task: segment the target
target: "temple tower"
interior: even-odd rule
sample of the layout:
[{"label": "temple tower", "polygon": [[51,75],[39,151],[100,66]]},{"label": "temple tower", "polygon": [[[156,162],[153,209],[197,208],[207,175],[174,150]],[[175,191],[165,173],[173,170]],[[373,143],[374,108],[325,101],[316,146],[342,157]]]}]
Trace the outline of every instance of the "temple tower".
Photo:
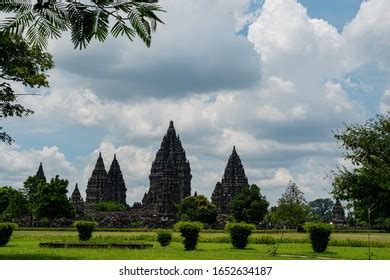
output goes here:
[{"label": "temple tower", "polygon": [[332,223],[336,225],[336,226],[341,225],[345,225],[346,223],[346,219],[344,209],[339,199],[336,199],[336,201],[332,211],[332,220],[331,218]]},{"label": "temple tower", "polygon": [[117,160],[116,156],[115,154],[110,168],[108,172],[108,183],[110,192],[109,195],[110,200],[126,205],[126,191],[127,191],[126,187],[120,167],[120,166]]},{"label": "temple tower", "polygon": [[242,188],[248,185],[248,180],[245,174],[244,168],[234,146],[232,153],[229,158],[222,180],[216,184],[215,188],[212,195],[212,203],[216,205],[219,214],[229,214],[229,204],[235,195],[240,192]]},{"label": "temple tower", "polygon": [[181,202],[186,197],[191,195],[191,174],[190,163],[186,158],[186,154],[182,146],[179,136],[177,137],[173,122],[171,121],[166,134],[163,138],[160,148],[156,154],[156,157],[151,168],[151,173],[149,177],[150,181],[150,187],[148,192],[144,196],[142,200],[143,207],[151,213],[166,215],[174,215],[176,211],[175,205]]},{"label": "temple tower", "polygon": [[42,162],[41,161],[37,172],[35,176],[39,179],[40,179],[46,182],[46,178],[43,170]]},{"label": "temple tower", "polygon": [[88,181],[86,192],[86,204],[95,204],[99,202],[107,200],[108,186],[108,178],[101,153],[99,153],[99,156],[95,165],[95,167],[89,180]]},{"label": "temple tower", "polygon": [[76,214],[81,215],[83,214],[84,210],[84,201],[79,190],[78,185],[76,182],[75,188],[70,198],[69,199],[70,202],[73,206],[75,208]]}]

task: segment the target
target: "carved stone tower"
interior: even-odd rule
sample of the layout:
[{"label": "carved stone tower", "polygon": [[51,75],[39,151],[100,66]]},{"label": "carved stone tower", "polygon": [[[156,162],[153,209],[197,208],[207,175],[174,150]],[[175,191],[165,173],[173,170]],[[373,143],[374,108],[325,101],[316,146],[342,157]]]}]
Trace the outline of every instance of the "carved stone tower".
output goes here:
[{"label": "carved stone tower", "polygon": [[78,184],[76,182],[75,188],[70,198],[69,199],[70,202],[74,207],[77,215],[82,215],[84,211],[84,201],[82,197],[78,188]]},{"label": "carved stone tower", "polygon": [[212,195],[212,203],[216,205],[218,214],[229,214],[229,204],[235,195],[240,192],[243,187],[248,185],[248,180],[245,174],[244,168],[234,146],[232,153],[229,158],[222,180],[216,184],[215,188]]},{"label": "carved stone tower", "polygon": [[336,199],[336,201],[332,211],[332,223],[336,225],[345,225],[346,223],[346,219],[344,209],[339,199]]},{"label": "carved stone tower", "polygon": [[38,170],[35,176],[39,179],[40,179],[46,182],[46,178],[43,170],[42,161],[39,166]]},{"label": "carved stone tower", "polygon": [[126,188],[122,173],[118,162],[115,154],[110,168],[108,172],[108,179],[109,189],[111,190],[110,195],[110,200],[126,205]]},{"label": "carved stone tower", "polygon": [[89,180],[87,185],[86,196],[86,204],[95,204],[99,202],[107,200],[108,178],[101,153],[99,153],[99,156],[95,165],[95,167]]},{"label": "carved stone tower", "polygon": [[171,121],[167,132],[162,141],[161,146],[157,153],[151,169],[151,173],[149,177],[150,181],[150,186],[149,190],[144,196],[142,202],[143,206],[149,213],[165,215],[174,215],[176,211],[175,208],[175,204],[179,203],[186,197],[191,195],[191,173],[190,164],[186,158],[186,154],[182,146],[179,136],[177,137],[173,122]]}]

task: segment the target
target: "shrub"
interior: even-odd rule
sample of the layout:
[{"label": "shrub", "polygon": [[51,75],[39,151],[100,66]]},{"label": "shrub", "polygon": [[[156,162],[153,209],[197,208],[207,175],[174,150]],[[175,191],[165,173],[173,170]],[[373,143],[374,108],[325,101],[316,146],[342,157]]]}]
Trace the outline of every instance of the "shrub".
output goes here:
[{"label": "shrub", "polygon": [[320,253],[326,251],[330,238],[331,231],[332,229],[332,225],[323,223],[307,222],[309,223],[305,223],[305,228],[308,233],[309,233],[312,246],[313,250]]},{"label": "shrub", "polygon": [[178,222],[175,226],[176,230],[180,231],[181,232],[181,236],[184,238],[183,243],[186,251],[193,250],[195,250],[198,242],[199,233],[203,227],[202,223],[196,222],[188,222],[180,221],[182,222]]},{"label": "shrub", "polygon": [[4,246],[8,243],[11,236],[13,232],[14,228],[16,228],[16,224],[10,223],[0,223],[0,246]]},{"label": "shrub", "polygon": [[84,241],[91,239],[93,230],[94,230],[97,225],[97,223],[93,221],[77,221],[73,223],[73,226],[76,227],[77,230],[79,234],[79,240]]},{"label": "shrub", "polygon": [[247,246],[248,242],[248,238],[252,232],[255,228],[254,224],[249,224],[241,222],[242,223],[230,223],[226,224],[226,230],[228,230],[230,234],[230,238],[233,246],[234,247],[238,249],[243,249]]},{"label": "shrub", "polygon": [[171,232],[165,231],[159,231],[157,235],[157,239],[161,246],[164,247],[169,245],[172,239],[172,235]]},{"label": "shrub", "polygon": [[106,212],[124,211],[126,210],[126,206],[120,203],[119,203],[112,201],[105,201],[97,203],[96,208],[97,211]]}]

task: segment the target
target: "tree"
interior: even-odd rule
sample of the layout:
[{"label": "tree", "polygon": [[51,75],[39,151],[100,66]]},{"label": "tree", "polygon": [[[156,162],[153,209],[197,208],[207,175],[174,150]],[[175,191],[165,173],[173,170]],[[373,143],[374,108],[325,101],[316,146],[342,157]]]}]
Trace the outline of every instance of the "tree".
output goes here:
[{"label": "tree", "polygon": [[0,187],[0,214],[2,214],[7,208],[10,202],[10,197],[13,191],[14,192],[15,191],[13,188],[4,186],[6,187]]},{"label": "tree", "polygon": [[313,201],[309,202],[310,211],[312,216],[312,219],[317,220],[323,222],[329,222],[332,218],[332,212],[334,204],[334,202],[329,198],[324,199],[320,198]]},{"label": "tree", "polygon": [[14,221],[24,217],[28,217],[29,213],[28,202],[25,196],[21,191],[16,191],[15,189],[15,192],[11,193],[10,198],[9,204],[8,206],[2,214],[3,218],[8,221]]},{"label": "tree", "polygon": [[204,223],[214,223],[216,220],[217,213],[215,205],[209,202],[205,196],[201,195],[197,195],[196,197],[192,196],[186,197],[181,203],[177,205],[178,213],[181,220],[198,221]]},{"label": "tree", "polygon": [[57,218],[73,218],[75,213],[73,208],[68,199],[66,194],[67,194],[68,181],[66,180],[60,179],[58,175],[55,178],[51,179],[50,184],[42,181],[38,184],[37,192],[34,196],[34,200],[32,206],[32,212],[34,217],[38,219],[46,218],[49,220],[49,224],[51,224],[51,221]]},{"label": "tree", "polygon": [[[132,41],[137,34],[148,47],[151,43],[151,34],[156,30],[157,22],[164,23],[157,17],[156,12],[164,12],[157,4],[158,0],[135,0],[121,1],[103,0],[79,1],[73,0],[69,1],[37,0],[35,4],[28,1],[12,0],[7,0],[0,3],[0,12],[15,13],[15,15],[3,21],[0,27],[6,31],[15,34],[24,35],[29,44],[43,48],[47,47],[49,38],[60,38],[62,33],[69,31],[71,32],[71,39],[75,48],[85,49],[92,39],[96,39],[104,42],[110,32],[115,37],[126,35]],[[113,20],[111,27],[109,22]]]},{"label": "tree", "polygon": [[276,207],[272,207],[269,216],[270,220],[275,224],[279,224],[284,227],[291,228],[300,229],[303,225],[308,219],[310,210],[308,206],[304,197],[304,193],[301,191],[296,183],[290,181],[287,187],[285,192],[282,196],[278,201],[278,205]]},{"label": "tree", "polygon": [[374,118],[369,120],[363,124],[347,124],[343,130],[334,134],[344,152],[344,158],[352,163],[353,167],[349,169],[343,166],[333,172],[333,193],[335,197],[349,202],[352,206],[354,211],[355,217],[359,220],[368,222],[370,220],[377,225],[381,225],[390,215],[390,116],[379,115]]},{"label": "tree", "polygon": [[[48,86],[47,76],[45,72],[54,66],[51,55],[35,47],[31,47],[27,42],[17,35],[11,35],[0,31],[0,119],[11,117],[23,117],[33,113],[33,111],[24,107],[17,103],[16,95],[9,82],[21,82],[24,86],[35,87]],[[4,142],[11,144],[13,140],[0,126],[0,142]]]},{"label": "tree", "polygon": [[230,204],[230,212],[234,219],[239,222],[244,222],[248,223],[259,224],[267,213],[269,203],[264,196],[261,196],[260,189],[257,185],[253,184],[250,186],[246,186],[236,195],[234,197]]}]

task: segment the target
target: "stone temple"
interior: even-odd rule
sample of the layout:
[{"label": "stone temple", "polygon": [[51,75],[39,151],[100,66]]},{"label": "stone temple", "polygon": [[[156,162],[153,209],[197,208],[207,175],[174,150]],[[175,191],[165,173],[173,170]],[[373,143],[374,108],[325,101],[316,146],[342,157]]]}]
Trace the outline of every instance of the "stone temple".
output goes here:
[{"label": "stone temple", "polygon": [[101,153],[99,153],[99,156],[95,165],[95,167],[89,180],[88,181],[86,192],[86,202],[87,206],[91,206],[95,205],[100,202],[106,201],[110,201],[126,205],[126,188],[125,184],[120,167],[115,155],[108,173],[106,171]]},{"label": "stone temple", "polygon": [[332,223],[336,225],[337,226],[342,226],[346,225],[347,221],[346,220],[344,209],[339,199],[338,200],[337,198],[334,206],[332,210],[332,220],[331,218]]},{"label": "stone temple", "polygon": [[213,204],[217,207],[217,211],[219,215],[229,215],[229,204],[235,195],[241,191],[243,187],[248,186],[248,180],[245,174],[244,168],[242,164],[239,156],[236,151],[235,147],[233,147],[233,151],[229,158],[228,162],[226,166],[224,174],[221,181],[217,183],[211,197]]},{"label": "stone temple", "polygon": [[166,215],[168,216],[176,214],[175,205],[181,202],[186,197],[191,195],[191,181],[192,177],[191,173],[190,164],[186,157],[186,154],[179,137],[176,133],[173,122],[171,121],[166,134],[163,138],[160,148],[156,154],[156,157],[152,164],[151,171],[149,178],[150,182],[150,187],[148,191],[144,196],[142,200],[142,207],[147,211],[156,215]]}]

